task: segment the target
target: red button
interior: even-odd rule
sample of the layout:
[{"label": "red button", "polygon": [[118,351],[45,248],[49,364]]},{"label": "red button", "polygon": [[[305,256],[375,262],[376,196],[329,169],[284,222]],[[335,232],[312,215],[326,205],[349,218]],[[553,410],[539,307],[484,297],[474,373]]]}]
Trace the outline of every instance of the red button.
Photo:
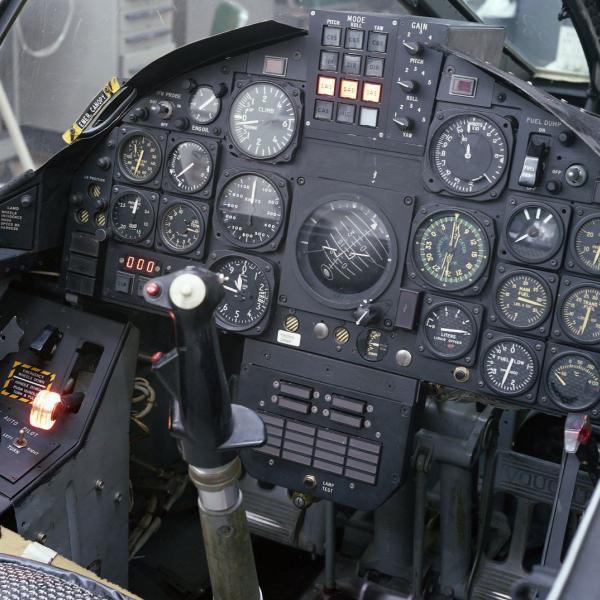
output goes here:
[{"label": "red button", "polygon": [[160,285],[158,283],[154,282],[148,282],[147,284],[146,282],[144,289],[147,295],[153,298],[160,296],[162,289]]}]

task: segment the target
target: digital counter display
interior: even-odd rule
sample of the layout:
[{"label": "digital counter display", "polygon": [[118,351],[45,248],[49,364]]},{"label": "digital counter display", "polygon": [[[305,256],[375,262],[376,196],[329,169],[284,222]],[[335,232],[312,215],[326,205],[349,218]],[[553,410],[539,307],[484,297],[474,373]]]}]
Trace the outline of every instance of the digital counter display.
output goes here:
[{"label": "digital counter display", "polygon": [[128,272],[137,273],[148,275],[154,275],[161,272],[162,268],[160,262],[154,259],[133,255],[126,255],[121,258],[119,262],[121,269]]}]

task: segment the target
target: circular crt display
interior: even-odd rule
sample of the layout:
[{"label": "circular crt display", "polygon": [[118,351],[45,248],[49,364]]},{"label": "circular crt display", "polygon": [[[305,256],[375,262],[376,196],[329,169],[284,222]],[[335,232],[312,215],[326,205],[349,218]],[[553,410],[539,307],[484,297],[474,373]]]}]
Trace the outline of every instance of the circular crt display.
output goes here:
[{"label": "circular crt display", "polygon": [[447,210],[434,213],[419,226],[414,239],[413,255],[420,275],[433,287],[450,290],[461,290],[473,284],[484,274],[489,258],[489,243],[486,233],[473,217],[463,212]]},{"label": "circular crt display", "polygon": [[393,257],[395,250],[389,230],[382,217],[363,203],[351,200],[335,200],[321,205],[306,219],[299,232],[296,248],[297,261],[302,275],[311,288],[317,290],[319,294],[333,301],[347,299],[362,294],[366,297],[382,291],[392,277],[394,268]]}]

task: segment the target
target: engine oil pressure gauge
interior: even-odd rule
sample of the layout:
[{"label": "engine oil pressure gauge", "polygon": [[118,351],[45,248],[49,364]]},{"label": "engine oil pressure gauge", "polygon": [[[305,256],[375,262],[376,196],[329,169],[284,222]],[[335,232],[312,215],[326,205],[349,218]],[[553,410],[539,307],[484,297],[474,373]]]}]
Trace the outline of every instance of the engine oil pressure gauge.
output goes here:
[{"label": "engine oil pressure gauge", "polygon": [[592,406],[600,400],[600,373],[596,364],[588,355],[577,352],[570,352],[555,359],[549,367],[546,379],[546,388],[551,399],[560,407],[571,411],[586,410]]}]

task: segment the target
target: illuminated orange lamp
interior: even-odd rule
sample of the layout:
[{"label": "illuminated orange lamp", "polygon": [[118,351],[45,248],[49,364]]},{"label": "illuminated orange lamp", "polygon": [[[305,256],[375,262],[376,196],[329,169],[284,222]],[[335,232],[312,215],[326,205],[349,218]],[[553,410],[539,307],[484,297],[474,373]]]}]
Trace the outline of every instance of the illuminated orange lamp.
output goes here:
[{"label": "illuminated orange lamp", "polygon": [[54,425],[60,411],[62,403],[61,396],[56,392],[44,389],[38,392],[33,402],[30,415],[30,424],[34,427],[45,430],[50,430]]},{"label": "illuminated orange lamp", "polygon": [[319,76],[317,83],[317,94],[327,96],[333,96],[335,95],[337,79],[336,78],[321,76]]},{"label": "illuminated orange lamp", "polygon": [[340,87],[340,92],[339,94],[341,98],[350,99],[354,100],[358,98],[358,88],[359,82],[354,80],[341,80]]},{"label": "illuminated orange lamp", "polygon": [[363,88],[362,100],[370,102],[379,103],[381,100],[381,94],[382,88],[381,84],[375,83],[365,82]]}]

